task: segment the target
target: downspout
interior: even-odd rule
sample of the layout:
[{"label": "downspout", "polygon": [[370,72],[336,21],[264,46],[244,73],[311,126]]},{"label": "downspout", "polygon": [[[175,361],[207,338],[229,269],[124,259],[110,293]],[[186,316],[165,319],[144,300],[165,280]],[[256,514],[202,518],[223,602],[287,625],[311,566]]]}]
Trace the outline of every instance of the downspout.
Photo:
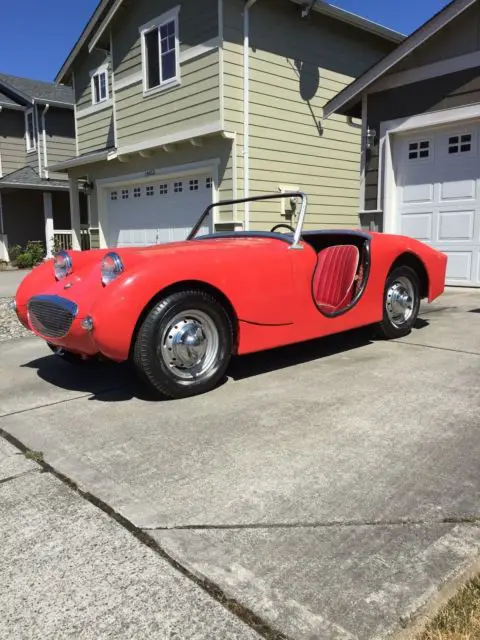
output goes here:
[{"label": "downspout", "polygon": [[[0,178],[3,177],[2,157],[1,149],[0,147]],[[3,108],[4,107],[0,106],[0,116],[3,109]],[[1,215],[1,205],[0,208],[0,221],[2,220]],[[0,223],[1,225],[1,221]],[[0,232],[1,234],[1,230]]]},{"label": "downspout", "polygon": [[40,133],[40,127],[38,110],[37,105],[34,98],[32,101],[33,114],[34,122],[34,128],[35,142],[37,150],[38,168],[38,172],[40,177],[42,177],[42,160],[41,156]]},{"label": "downspout", "polygon": [[[244,132],[243,156],[244,164],[244,197],[248,198],[250,194],[249,178],[250,164],[250,151],[249,147],[250,137],[250,98],[249,94],[250,78],[249,52],[250,42],[250,29],[249,10],[254,5],[257,0],[246,0],[243,17],[244,42],[243,45],[243,69],[244,67],[243,88]],[[244,202],[244,230],[249,230],[250,226],[250,202]]]},{"label": "downspout", "polygon": [[47,180],[49,177],[49,173],[47,169],[48,163],[47,145],[46,126],[46,115],[50,107],[51,106],[47,103],[44,108],[41,118],[42,122],[43,145],[44,163],[44,176]]}]

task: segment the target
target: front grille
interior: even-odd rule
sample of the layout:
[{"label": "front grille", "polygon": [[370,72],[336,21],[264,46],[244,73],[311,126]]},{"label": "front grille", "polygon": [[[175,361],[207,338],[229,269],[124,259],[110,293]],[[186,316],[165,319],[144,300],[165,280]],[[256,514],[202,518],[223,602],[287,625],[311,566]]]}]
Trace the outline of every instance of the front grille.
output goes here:
[{"label": "front grille", "polygon": [[30,322],[35,331],[46,337],[53,338],[62,338],[68,333],[77,314],[78,309],[76,304],[66,299],[56,296],[38,296],[31,299],[28,303],[28,311]]}]

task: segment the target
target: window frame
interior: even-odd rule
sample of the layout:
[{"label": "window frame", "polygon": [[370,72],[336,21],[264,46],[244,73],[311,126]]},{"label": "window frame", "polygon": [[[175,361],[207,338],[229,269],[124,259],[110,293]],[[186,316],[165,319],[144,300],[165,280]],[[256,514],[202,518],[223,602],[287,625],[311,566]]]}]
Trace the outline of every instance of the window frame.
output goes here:
[{"label": "window frame", "polygon": [[[26,149],[27,153],[34,153],[37,149],[36,131],[35,120],[34,108],[33,107],[25,111],[25,133]],[[32,125],[33,139],[30,138],[29,125],[28,121],[30,115],[32,119]]]},{"label": "window frame", "polygon": [[[432,161],[434,148],[432,138],[428,137],[419,137],[415,138],[407,139],[407,154],[406,159],[409,164],[414,163],[427,163]],[[425,151],[429,154],[425,157],[421,157],[420,154]],[[415,144],[417,145],[417,149],[411,149],[411,145]],[[416,152],[417,156],[413,158],[409,155]],[[428,146],[422,148],[421,145],[427,143],[428,143]]]},{"label": "window frame", "polygon": [[[143,90],[144,96],[148,96],[152,94],[181,84],[180,69],[180,51],[179,28],[179,20],[180,4],[164,14],[144,25],[140,29],[142,64]],[[175,38],[175,76],[163,81],[162,66],[162,56],[160,31],[161,27],[171,22],[174,22]],[[159,72],[160,84],[153,87],[148,87],[148,60],[147,53],[146,36],[150,33],[156,30],[158,35],[159,55]]]},{"label": "window frame", "polygon": [[[446,136],[446,154],[448,158],[463,158],[474,155],[475,151],[475,136],[473,131],[464,131],[455,133]],[[462,141],[462,137],[466,136],[470,136],[470,141]],[[470,146],[470,150],[462,150],[462,146],[468,145]],[[449,141],[454,138],[458,138],[457,142],[453,143]],[[456,152],[451,152],[451,148],[456,148]]]},{"label": "window frame", "polygon": [[[105,103],[110,100],[109,79],[109,65],[105,64],[95,70],[90,72],[91,93],[92,101],[92,106],[93,106]],[[100,76],[105,74],[105,97],[101,98],[99,95],[99,100],[96,100],[95,83],[95,78]],[[99,88],[100,90],[100,83]]]}]

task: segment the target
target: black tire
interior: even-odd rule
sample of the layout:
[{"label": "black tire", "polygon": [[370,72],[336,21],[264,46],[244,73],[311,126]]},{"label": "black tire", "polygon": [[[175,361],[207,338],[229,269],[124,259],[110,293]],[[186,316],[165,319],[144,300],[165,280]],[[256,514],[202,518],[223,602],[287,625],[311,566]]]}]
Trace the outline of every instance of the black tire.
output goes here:
[{"label": "black tire", "polygon": [[92,358],[83,358],[79,355],[52,344],[51,343],[47,343],[48,346],[53,353],[62,360],[70,364],[75,365],[84,366],[87,364],[92,362]]},{"label": "black tire", "polygon": [[[396,339],[404,337],[410,333],[417,319],[420,307],[420,284],[419,279],[415,271],[411,268],[407,266],[401,266],[396,268],[389,274],[385,284],[383,303],[383,319],[379,326],[379,335],[385,339]],[[392,303],[392,293],[397,284],[400,290],[407,294],[411,302],[406,305],[412,308],[405,313],[405,317],[402,322],[399,315],[397,320],[393,317],[395,308]]]},{"label": "black tire", "polygon": [[[204,393],[214,388],[224,376],[231,358],[233,346],[233,329],[231,319],[222,304],[212,296],[200,290],[189,290],[170,294],[158,302],[147,315],[140,328],[136,337],[133,349],[133,364],[141,379],[148,382],[151,387],[165,397],[177,399]],[[190,333],[184,335],[193,340],[198,337],[200,342],[192,346],[191,353],[182,341],[182,330],[189,327]],[[195,349],[206,349],[205,355],[201,357]],[[185,362],[189,358],[196,362]]]}]

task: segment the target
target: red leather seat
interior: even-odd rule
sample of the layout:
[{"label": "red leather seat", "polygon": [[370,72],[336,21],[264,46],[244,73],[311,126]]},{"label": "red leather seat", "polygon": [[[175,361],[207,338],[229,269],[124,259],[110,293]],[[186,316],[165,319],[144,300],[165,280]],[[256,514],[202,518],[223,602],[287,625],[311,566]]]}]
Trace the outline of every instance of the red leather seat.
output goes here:
[{"label": "red leather seat", "polygon": [[360,257],[358,248],[353,245],[338,245],[321,250],[318,256],[313,285],[313,293],[317,306],[326,313],[333,313],[345,307],[351,302],[353,295],[353,287]]}]

